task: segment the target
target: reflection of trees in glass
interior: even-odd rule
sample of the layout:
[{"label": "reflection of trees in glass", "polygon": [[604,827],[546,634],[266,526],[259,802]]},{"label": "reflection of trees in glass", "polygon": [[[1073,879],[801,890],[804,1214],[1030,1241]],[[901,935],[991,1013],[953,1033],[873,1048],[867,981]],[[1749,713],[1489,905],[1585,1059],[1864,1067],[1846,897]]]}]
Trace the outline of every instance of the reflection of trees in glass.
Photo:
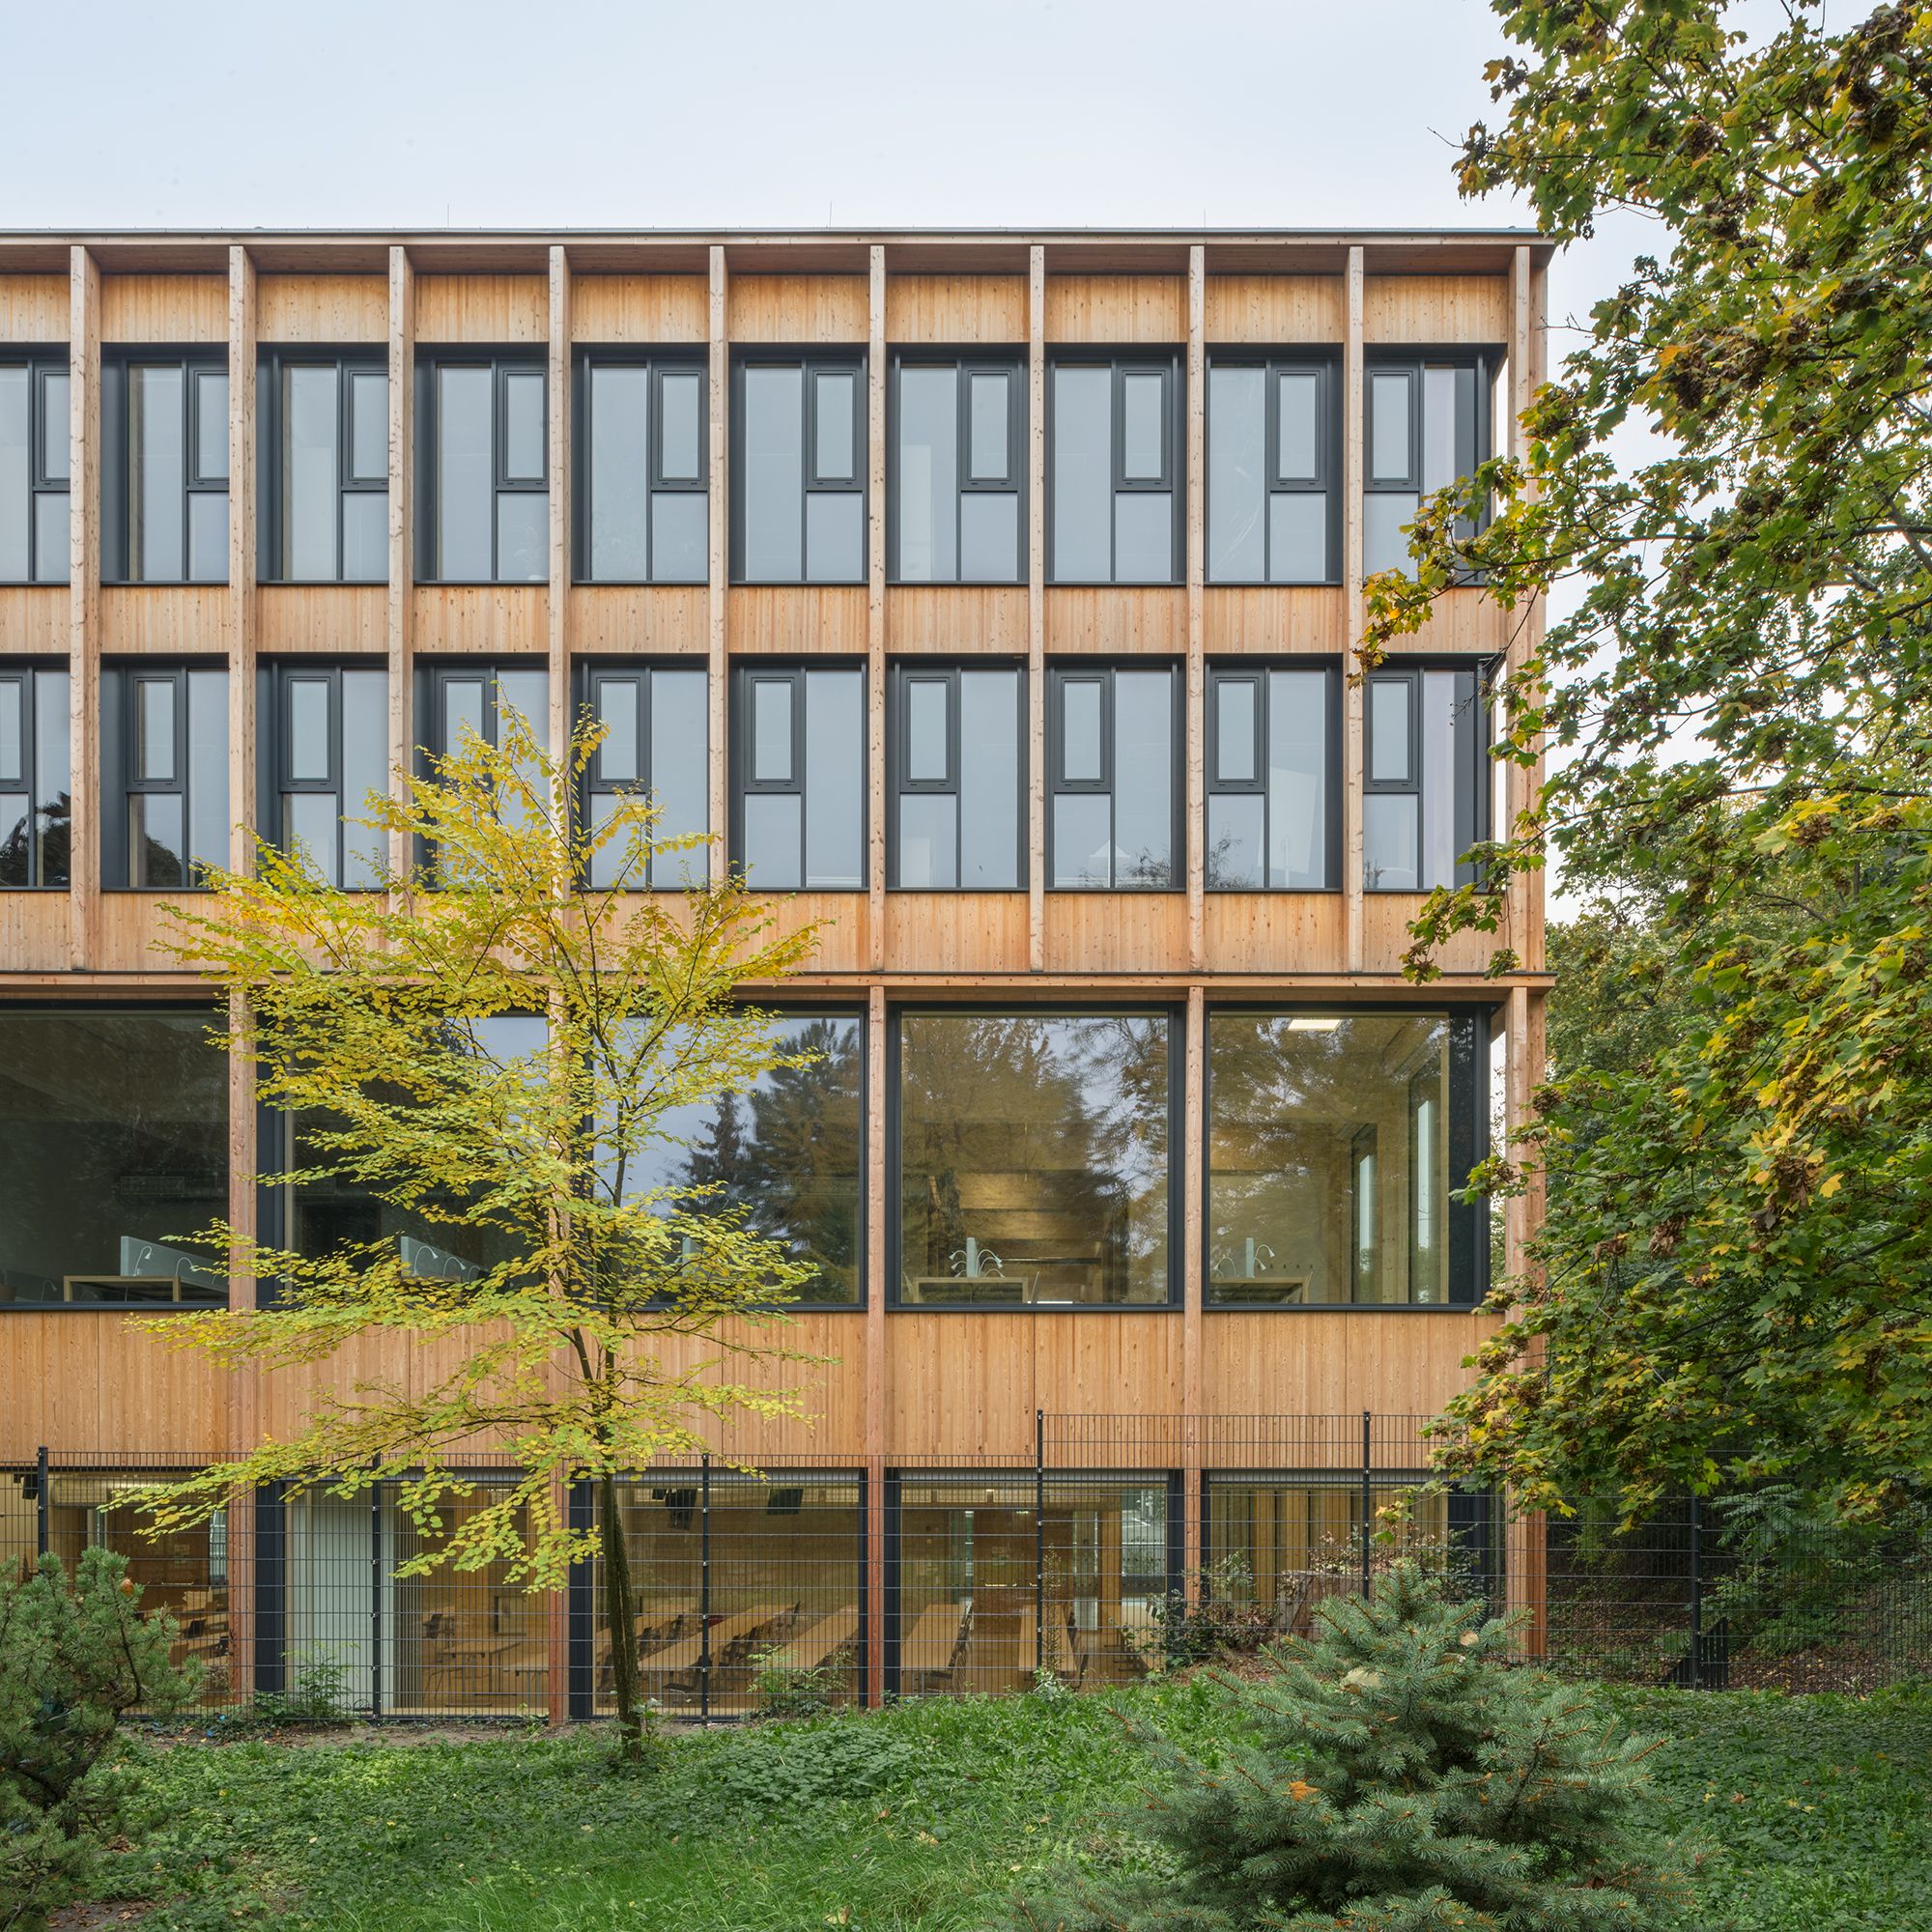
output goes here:
[{"label": "reflection of trees in glass", "polygon": [[0,841],[0,887],[26,887],[34,883],[30,864],[35,847],[39,848],[41,863],[39,884],[55,888],[70,883],[71,826],[71,798],[65,791],[57,800],[27,810],[14,824],[5,839]]}]

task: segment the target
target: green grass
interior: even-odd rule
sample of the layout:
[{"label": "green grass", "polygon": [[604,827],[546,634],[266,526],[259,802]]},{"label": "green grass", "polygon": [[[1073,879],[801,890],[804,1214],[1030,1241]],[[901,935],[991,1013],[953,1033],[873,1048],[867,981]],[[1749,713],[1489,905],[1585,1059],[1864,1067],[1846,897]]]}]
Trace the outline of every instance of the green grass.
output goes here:
[{"label": "green grass", "polygon": [[[1124,1696],[917,1704],[882,1714],[683,1739],[657,1778],[611,1776],[605,1735],[484,1737],[465,1743],[145,1747],[142,1775],[159,1822],[138,1849],[115,1861],[113,1894],[164,1900],[148,1932],[191,1932],[264,1921],[339,1932],[598,1932],[600,1928],[677,1928],[677,1932],[805,1932],[821,1925],[947,1932],[998,1924],[1001,1901],[1065,1861],[1108,1867],[1142,1857],[1130,1826],[1145,1766],[1118,1719],[1123,1705],[1211,1749],[1214,1704],[1206,1690],[1159,1685]],[[1932,1698],[1605,1692],[1633,1727],[1672,1740],[1655,1758],[1659,1833],[1684,1831],[1697,1868],[1696,1932],[1932,1930]]]}]

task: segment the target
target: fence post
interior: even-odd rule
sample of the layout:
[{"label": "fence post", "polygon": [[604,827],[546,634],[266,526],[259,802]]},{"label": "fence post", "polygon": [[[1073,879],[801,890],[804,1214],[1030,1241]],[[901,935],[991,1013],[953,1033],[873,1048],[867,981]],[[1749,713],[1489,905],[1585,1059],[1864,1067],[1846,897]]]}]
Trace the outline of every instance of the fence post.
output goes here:
[{"label": "fence post", "polygon": [[45,1556],[50,1547],[49,1454],[43,1443],[37,1450],[37,1480],[36,1512],[37,1556]]},{"label": "fence post", "polygon": [[1702,1646],[1701,1510],[1699,1497],[1693,1492],[1690,1500],[1689,1532],[1690,1645],[1687,1681],[1689,1689],[1701,1689]]},{"label": "fence post", "polygon": [[699,1663],[700,1721],[708,1727],[712,1664],[710,1630],[711,1537],[710,1511],[711,1458],[707,1452],[701,1459],[700,1485],[700,1655]]},{"label": "fence post", "polygon": [[371,1710],[372,1720],[383,1717],[383,1626],[381,1601],[384,1569],[382,1548],[382,1483],[377,1480],[371,1484],[370,1540],[370,1566],[371,1599],[370,1613]]},{"label": "fence post", "polygon": [[1044,1410],[1037,1407],[1036,1417],[1035,1522],[1036,1556],[1036,1645],[1035,1667],[1036,1678],[1044,1667],[1045,1602],[1044,1504]]},{"label": "fence post", "polygon": [[1361,1592],[1366,1601],[1372,1592],[1371,1543],[1373,1497],[1373,1412],[1366,1408],[1362,1413],[1361,1513]]}]

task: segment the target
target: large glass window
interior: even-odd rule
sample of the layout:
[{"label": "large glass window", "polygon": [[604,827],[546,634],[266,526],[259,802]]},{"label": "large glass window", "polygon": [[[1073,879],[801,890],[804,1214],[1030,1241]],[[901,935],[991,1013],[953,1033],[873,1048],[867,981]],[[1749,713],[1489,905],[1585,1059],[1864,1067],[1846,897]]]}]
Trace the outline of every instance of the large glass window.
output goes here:
[{"label": "large glass window", "polygon": [[1463,855],[1489,836],[1491,800],[1487,681],[1481,668],[1464,666],[1389,668],[1371,673],[1366,684],[1366,765],[1363,805],[1365,887],[1370,891],[1415,892],[1473,883],[1478,871]]},{"label": "large glass window", "polygon": [[103,883],[110,887],[175,889],[200,887],[208,867],[227,867],[230,858],[228,731],[228,673],[225,668],[171,666],[144,661],[101,668]]},{"label": "large glass window", "polygon": [[806,355],[778,353],[742,355],[734,365],[731,546],[733,581],[742,583],[859,583],[867,579],[867,369],[863,352],[828,351]]},{"label": "large glass window", "polygon": [[1014,890],[1025,886],[1025,672],[1010,667],[955,668],[921,661],[894,667],[891,745],[895,805],[889,838],[889,883],[906,889]]},{"label": "large glass window", "polygon": [[865,673],[861,668],[789,667],[760,663],[738,668],[734,696],[734,861],[758,890],[861,890],[865,887],[867,753]]},{"label": "large glass window", "polygon": [[1321,666],[1264,667],[1251,663],[1209,668],[1208,682],[1208,820],[1206,884],[1219,890],[1315,890],[1334,885],[1339,877],[1340,810],[1331,794],[1339,730],[1339,677],[1332,668]]},{"label": "large glass window", "polygon": [[1181,883],[1178,779],[1181,696],[1178,671],[1169,666],[1111,667],[1083,664],[1049,669],[1049,767],[1048,882],[1053,888],[1167,889]]},{"label": "large glass window", "polygon": [[1404,526],[1413,523],[1422,499],[1470,474],[1490,454],[1490,399],[1496,359],[1481,351],[1444,355],[1373,355],[1367,368],[1364,568],[1367,574],[1408,567],[1410,560]]},{"label": "large glass window", "polygon": [[62,888],[70,883],[71,808],[70,767],[70,675],[67,668],[10,665],[0,668],[0,888]]},{"label": "large glass window", "polygon": [[[707,674],[702,668],[628,664],[589,667],[583,672],[583,703],[607,731],[584,777],[584,811],[592,829],[608,822],[619,794],[646,791],[655,799],[660,813],[651,830],[654,840],[705,833],[709,830]],[[593,887],[674,888],[708,875],[708,859],[701,849],[643,856],[614,838],[592,853],[589,881]]]},{"label": "large glass window", "polygon": [[1414,1304],[1469,1306],[1481,1298],[1485,1249],[1482,1209],[1449,1200],[1483,1154],[1487,1132],[1486,1051],[1479,1054],[1480,1016],[1467,1013],[1315,1014],[1212,1010],[1208,1016],[1209,1198],[1206,1299],[1211,1305]]},{"label": "large glass window", "polygon": [[690,1211],[742,1212],[752,1230],[782,1243],[793,1260],[818,1270],[805,1299],[847,1306],[860,1301],[864,1240],[863,1181],[864,1023],[856,1014],[788,1014],[777,1027],[778,1051],[800,1064],[771,1068],[747,1094],[720,1095],[676,1111],[664,1121],[664,1139],[642,1152],[625,1185],[626,1195],[671,1187],[712,1190],[688,1202]]},{"label": "large glass window", "polygon": [[1140,353],[1102,357],[1057,351],[1049,372],[1049,577],[1056,582],[1174,583],[1181,580],[1180,371],[1179,355]]},{"label": "large glass window", "polygon": [[66,583],[69,578],[70,538],[69,510],[71,430],[68,361],[66,350],[23,352],[0,348],[0,582]]},{"label": "large glass window", "polygon": [[261,716],[272,735],[273,796],[262,801],[261,819],[286,852],[301,848],[329,884],[355,888],[375,887],[382,875],[387,835],[360,821],[371,816],[370,794],[385,795],[389,788],[387,672],[379,666],[287,664],[261,668]]},{"label": "large glass window", "polygon": [[1207,575],[1210,582],[1234,583],[1321,583],[1340,577],[1340,520],[1332,505],[1333,483],[1339,469],[1334,363],[1328,356],[1305,354],[1249,359],[1216,354],[1208,370],[1208,527]]},{"label": "large glass window", "polygon": [[55,1010],[0,1012],[0,1305],[222,1305],[228,1297],[224,1257],[191,1239],[227,1211],[229,1061],[211,1034],[212,1012],[128,1009],[76,1004]]},{"label": "large glass window", "polygon": [[417,446],[416,573],[419,581],[449,582],[542,582],[549,577],[549,504],[546,375],[541,352],[436,349],[418,356],[415,397]]},{"label": "large glass window", "polygon": [[1024,581],[1025,362],[1020,353],[981,352],[969,356],[906,352],[895,355],[892,371],[891,567],[897,582],[1015,583]]},{"label": "large glass window", "polygon": [[228,574],[229,464],[229,380],[224,350],[179,352],[125,349],[104,351],[102,368],[102,569],[108,582],[225,583]]},{"label": "large glass window", "polygon": [[577,432],[574,567],[580,582],[701,583],[709,577],[707,376],[702,351],[599,349],[580,351],[575,369]]},{"label": "large glass window", "polygon": [[1165,1304],[1172,1293],[1172,1042],[1167,1015],[906,1012],[895,1020],[897,1298],[903,1305],[1063,1307]]},{"label": "large glass window", "polygon": [[388,555],[388,377],[382,350],[335,352],[276,348],[262,352],[256,396],[262,420],[260,569],[264,582],[385,582]]}]

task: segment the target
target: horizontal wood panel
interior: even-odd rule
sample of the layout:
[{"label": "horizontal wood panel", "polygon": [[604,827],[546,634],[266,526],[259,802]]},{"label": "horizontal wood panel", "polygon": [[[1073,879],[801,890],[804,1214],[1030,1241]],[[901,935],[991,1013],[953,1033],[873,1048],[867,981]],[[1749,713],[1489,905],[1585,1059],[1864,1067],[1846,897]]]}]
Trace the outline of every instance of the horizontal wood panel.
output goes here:
[{"label": "horizontal wood panel", "polygon": [[416,340],[425,343],[541,344],[548,341],[548,282],[543,276],[508,274],[417,275],[414,284]]},{"label": "horizontal wood panel", "polygon": [[9,973],[61,973],[71,965],[69,952],[72,900],[66,891],[0,891],[0,957]]},{"label": "horizontal wood panel", "polygon": [[1215,345],[1287,346],[1340,345],[1346,330],[1346,284],[1343,276],[1238,275],[1208,275],[1205,285],[1205,340],[1210,352]]},{"label": "horizontal wood panel", "polygon": [[548,649],[547,589],[540,585],[467,585],[459,586],[419,586],[413,591],[412,645],[420,655],[526,654],[543,655]]},{"label": "horizontal wood panel", "polygon": [[1049,653],[1086,654],[1145,653],[1180,655],[1186,648],[1186,591],[1179,587],[1047,587],[1044,596],[1045,650]]},{"label": "horizontal wood panel", "polygon": [[385,278],[378,275],[326,275],[264,274],[256,277],[257,339],[266,344],[316,342],[343,345],[376,345],[387,342],[387,287]]},{"label": "horizontal wood panel", "polygon": [[1271,587],[1206,587],[1202,622],[1206,655],[1290,655],[1305,653],[1341,657],[1350,646],[1347,593],[1342,586]]},{"label": "horizontal wood panel", "polygon": [[752,274],[731,276],[727,290],[727,335],[733,342],[799,344],[833,343],[865,344],[869,338],[869,280],[864,275],[796,275]]},{"label": "horizontal wood panel", "polygon": [[1204,896],[1203,936],[1205,966],[1212,974],[1342,972],[1347,966],[1347,904],[1342,894],[1209,892]]},{"label": "horizontal wood panel", "polygon": [[1436,602],[1428,620],[1417,632],[1400,641],[1394,656],[1438,653],[1499,655],[1507,649],[1516,628],[1528,622],[1528,607],[1509,612],[1479,588],[1453,589]]},{"label": "horizontal wood panel", "polygon": [[1510,298],[1508,278],[1494,275],[1426,275],[1366,276],[1364,283],[1364,340],[1366,344],[1507,344],[1510,338]]},{"label": "horizontal wood panel", "polygon": [[[181,971],[180,964],[161,949],[170,929],[162,909],[164,903],[182,895],[161,891],[107,890],[100,895],[98,910],[98,945],[94,964],[99,971],[128,974],[160,974]],[[241,817],[242,808],[238,806],[236,816]]]},{"label": "horizontal wood panel", "polygon": [[71,648],[71,627],[70,592],[67,586],[31,586],[0,585],[0,657],[44,656],[67,657]]},{"label": "horizontal wood panel", "polygon": [[1029,904],[1026,893],[892,892],[886,895],[887,970],[929,972],[937,976],[958,973],[1023,972],[1027,962],[1029,939]]},{"label": "horizontal wood panel", "polygon": [[103,345],[156,343],[208,344],[227,342],[227,278],[220,274],[166,274],[162,275],[102,275],[100,293],[100,339]]},{"label": "horizontal wood panel", "polygon": [[1048,893],[1044,899],[1044,958],[1047,971],[1070,972],[1185,973],[1189,949],[1186,895],[1179,893]]},{"label": "horizontal wood panel", "polygon": [[765,900],[775,934],[790,934],[810,923],[818,927],[817,946],[802,970],[810,974],[856,974],[864,970],[869,958],[868,899],[864,892],[829,893],[805,892]]},{"label": "horizontal wood panel", "polygon": [[1225,1414],[1349,1414],[1367,1408],[1380,1414],[1434,1414],[1470,1379],[1463,1361],[1496,1325],[1495,1319],[1461,1313],[1353,1309],[1330,1313],[1306,1310],[1290,1313],[1207,1313],[1203,1319],[1203,1364],[1208,1409]]},{"label": "horizontal wood panel", "polygon": [[727,647],[731,652],[778,655],[866,655],[868,639],[867,591],[864,585],[846,586],[740,586],[726,592]]},{"label": "horizontal wood panel", "polygon": [[387,591],[384,585],[268,585],[257,587],[254,625],[257,651],[264,654],[381,655],[387,649]]},{"label": "horizontal wood panel", "polygon": [[589,585],[573,587],[566,595],[566,636],[572,652],[604,655],[704,655],[709,638],[709,592],[704,586],[654,586]]},{"label": "horizontal wood panel", "polygon": [[72,1453],[143,1453],[213,1457],[224,1447],[228,1422],[225,1377],[201,1357],[172,1350],[123,1315],[64,1311],[42,1314],[23,1311],[0,1313],[0,1458],[30,1463],[39,1445]]},{"label": "horizontal wood panel", "polygon": [[700,275],[573,275],[570,287],[571,337],[578,343],[626,345],[687,344],[708,341],[708,282]]},{"label": "horizontal wood panel", "polygon": [[886,297],[886,336],[891,345],[930,345],[978,344],[1024,347],[1028,337],[1027,282],[1022,275],[893,275],[888,278]]},{"label": "horizontal wood panel", "polygon": [[[1408,925],[1419,914],[1427,895],[1403,893],[1368,893],[1364,895],[1364,958],[1398,965],[1411,942]],[[1493,933],[1466,931],[1454,935],[1432,955],[1445,972],[1467,974],[1485,973],[1493,953],[1511,943],[1505,926]]]},{"label": "horizontal wood panel", "polygon": [[71,322],[71,278],[64,274],[24,274],[0,277],[0,340],[12,344],[59,344],[69,341]]},{"label": "horizontal wood panel", "polygon": [[887,648],[893,654],[959,657],[993,655],[1025,657],[1029,640],[1029,593],[1024,586],[913,585],[890,587],[886,593]]},{"label": "horizontal wood panel", "polygon": [[1184,344],[1188,334],[1186,279],[1179,275],[1095,274],[1049,276],[1045,292],[1045,336],[1047,344],[1139,344],[1172,346]]},{"label": "horizontal wood panel", "polygon": [[102,587],[99,598],[101,655],[130,655],[180,657],[207,657],[226,653],[232,604],[225,584],[172,585],[144,584]]}]

